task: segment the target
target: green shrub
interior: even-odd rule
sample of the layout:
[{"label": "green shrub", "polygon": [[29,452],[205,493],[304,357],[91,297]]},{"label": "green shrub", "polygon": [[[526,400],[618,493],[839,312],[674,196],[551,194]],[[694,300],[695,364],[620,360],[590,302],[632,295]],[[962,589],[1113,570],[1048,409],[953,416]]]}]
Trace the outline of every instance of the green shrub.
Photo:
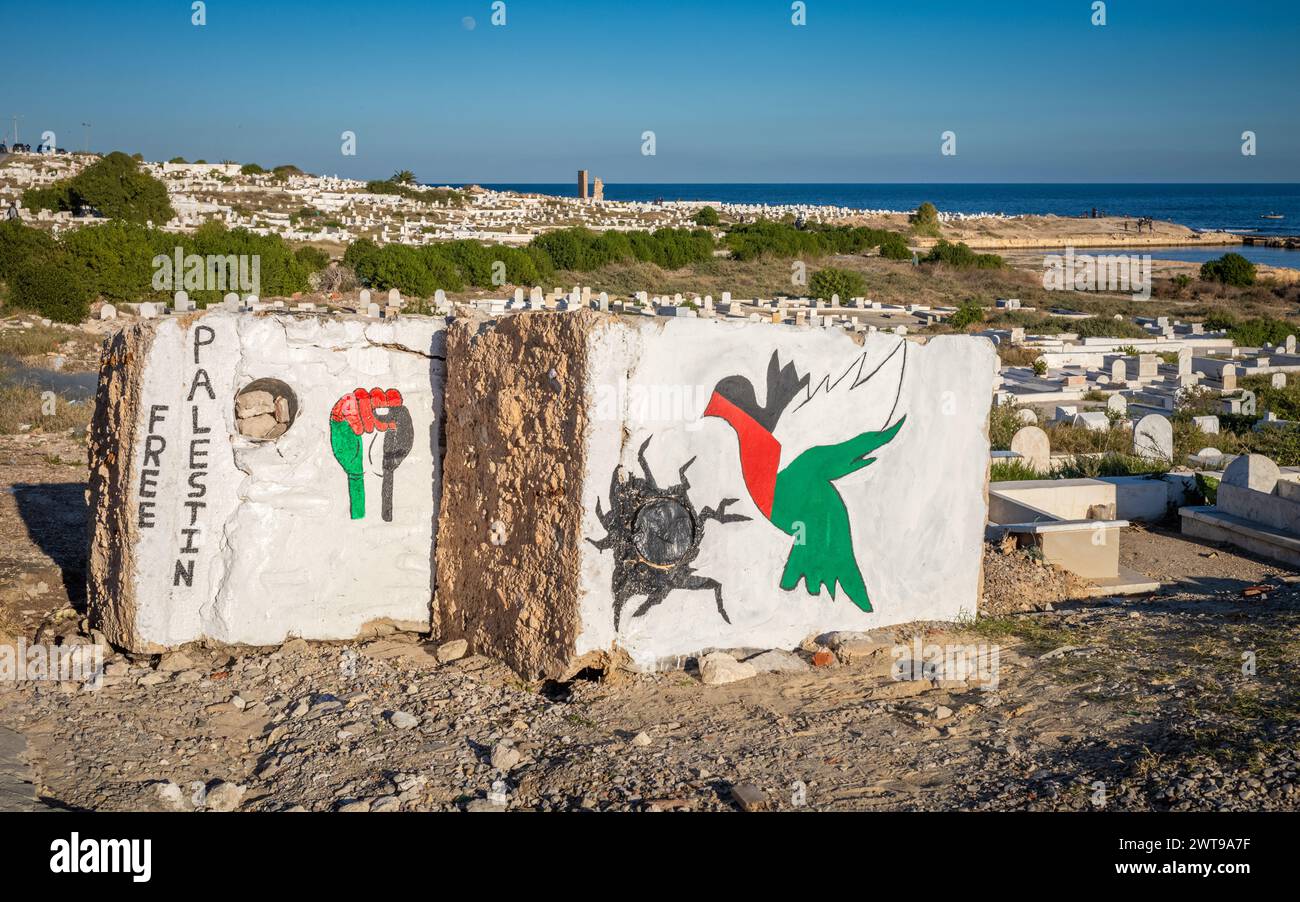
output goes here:
[{"label": "green shrub", "polygon": [[1238,253],[1230,252],[1215,260],[1208,261],[1203,264],[1200,271],[1201,280],[1215,281],[1228,285],[1243,287],[1253,285],[1256,280],[1257,269],[1255,265]]},{"label": "green shrub", "polygon": [[1092,316],[1085,319],[1069,322],[1068,329],[1082,337],[1139,338],[1148,337],[1148,333],[1140,326],[1126,319],[1115,319],[1111,317]]},{"label": "green shrub", "polygon": [[1015,459],[994,461],[991,465],[989,478],[991,482],[1034,480],[1042,479],[1044,476],[1022,461]]},{"label": "green shrub", "polygon": [[880,242],[880,255],[885,258],[895,260],[912,260],[913,253],[906,240],[900,233],[890,233],[888,237]]},{"label": "green shrub", "polygon": [[857,227],[813,224],[801,229],[788,223],[763,220],[759,222],[733,225],[728,229],[725,242],[734,259],[745,261],[766,258],[794,258],[815,259],[833,254],[851,254],[862,253],[872,248],[881,247],[883,254],[888,244],[890,254],[897,254],[899,246],[906,247],[906,242],[900,234],[886,230]]},{"label": "green shrub", "polygon": [[266,170],[258,164],[254,163],[243,164],[239,170],[242,175],[256,175],[265,174]]},{"label": "green shrub", "polygon": [[155,255],[148,230],[142,226],[120,221],[112,221],[105,223],[73,230],[63,235],[62,248],[82,265],[88,272],[94,292],[114,301],[136,301],[151,294],[153,269],[151,261]]},{"label": "green shrub", "polygon": [[1236,344],[1251,347],[1262,347],[1265,343],[1276,345],[1284,343],[1288,335],[1295,334],[1300,331],[1294,323],[1284,320],[1268,317],[1240,320],[1229,315],[1219,314],[1207,318],[1203,324],[1207,331],[1226,331]]},{"label": "green shrub", "polygon": [[838,295],[841,301],[847,301],[852,298],[864,296],[866,291],[866,281],[860,273],[848,270],[831,267],[824,267],[815,272],[810,280],[809,291],[811,297],[823,300],[830,300],[833,295]]},{"label": "green shrub", "polygon": [[973,300],[969,300],[962,303],[948,321],[951,326],[955,329],[963,331],[974,325],[983,321],[985,317],[985,311],[979,303]]},{"label": "green shrub", "polygon": [[697,226],[714,227],[719,225],[720,219],[717,210],[710,206],[704,206],[695,214],[694,221]]},{"label": "green shrub", "polygon": [[79,323],[88,316],[90,303],[93,297],[93,284],[86,270],[65,252],[56,252],[51,255],[32,259],[12,278],[11,299],[16,306],[32,310],[55,321],[67,323]]},{"label": "green shrub", "polygon": [[937,208],[931,202],[923,202],[910,217],[913,232],[918,235],[933,237],[938,237],[940,233],[940,226]]},{"label": "green shrub", "polygon": [[941,239],[921,261],[927,263],[942,263],[957,268],[995,269],[1004,266],[1004,261],[1000,256],[993,254],[976,254],[964,243],[952,243]]},{"label": "green shrub", "polygon": [[18,220],[0,222],[0,279],[11,279],[29,258],[43,258],[53,253],[57,245],[53,238],[45,231],[24,225]]},{"label": "green shrub", "polygon": [[1018,412],[1018,406],[1013,400],[1000,404],[995,404],[990,408],[989,423],[989,436],[992,449],[997,450],[1009,450],[1011,440],[1015,433],[1026,424],[1021,421]]},{"label": "green shrub", "polygon": [[301,246],[294,251],[294,255],[298,262],[304,266],[309,273],[316,272],[328,266],[330,261],[329,254],[323,250],[312,246]]}]

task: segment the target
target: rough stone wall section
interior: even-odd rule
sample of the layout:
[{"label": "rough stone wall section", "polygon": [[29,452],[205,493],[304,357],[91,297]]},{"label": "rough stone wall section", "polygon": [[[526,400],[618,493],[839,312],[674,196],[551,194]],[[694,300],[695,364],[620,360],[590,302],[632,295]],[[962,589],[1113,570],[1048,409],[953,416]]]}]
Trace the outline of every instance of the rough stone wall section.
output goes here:
[{"label": "rough stone wall section", "polygon": [[588,407],[585,401],[588,335],[601,318],[593,312],[580,311],[566,314],[523,313],[505,318],[486,329],[464,319],[453,324],[448,333],[446,447],[437,551],[438,584],[434,606],[434,630],[442,639],[467,639],[473,651],[502,659],[523,676],[563,678],[577,668],[572,652],[578,627],[582,501]]},{"label": "rough stone wall section", "polygon": [[139,324],[119,331],[106,340],[101,356],[98,391],[88,442],[89,474],[89,503],[93,526],[90,532],[88,599],[93,623],[115,646],[130,647],[134,644],[136,607],[133,582],[122,575],[130,572],[136,532],[129,501],[135,430],[139,418],[140,376],[153,334],[149,324]]}]

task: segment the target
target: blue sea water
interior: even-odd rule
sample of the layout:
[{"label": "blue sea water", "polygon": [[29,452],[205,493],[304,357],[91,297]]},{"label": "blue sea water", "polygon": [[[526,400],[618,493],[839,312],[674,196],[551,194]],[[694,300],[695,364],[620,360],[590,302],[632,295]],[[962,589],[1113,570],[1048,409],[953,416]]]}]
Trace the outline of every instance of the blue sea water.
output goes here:
[{"label": "blue sea water", "polygon": [[[835,205],[864,209],[911,210],[928,200],[941,210],[966,213],[1045,214],[1076,216],[1096,210],[1112,215],[1152,218],[1175,222],[1197,229],[1227,229],[1269,234],[1300,234],[1300,184],[825,184],[669,183],[635,184],[606,183],[604,189],[606,199],[631,201],[694,200],[742,203]],[[557,184],[483,184],[492,189],[575,196],[576,183]],[[1283,220],[1263,220],[1262,214],[1281,213]]]},{"label": "blue sea water", "polygon": [[[911,210],[928,200],[942,211],[976,213],[1083,215],[1091,212],[1175,222],[1197,230],[1225,229],[1245,234],[1300,235],[1300,184],[1171,184],[961,184],[661,183],[635,184],[606,183],[604,189],[606,199],[627,201],[688,200],[751,204],[831,205],[874,210]],[[1246,246],[1239,252],[1256,262],[1300,268],[1300,250]],[[490,189],[574,196],[577,182],[560,184],[484,184]],[[1178,248],[1156,254],[1160,258],[1199,261],[1223,254],[1223,249]],[[1283,219],[1262,219],[1264,214],[1281,214]]]}]

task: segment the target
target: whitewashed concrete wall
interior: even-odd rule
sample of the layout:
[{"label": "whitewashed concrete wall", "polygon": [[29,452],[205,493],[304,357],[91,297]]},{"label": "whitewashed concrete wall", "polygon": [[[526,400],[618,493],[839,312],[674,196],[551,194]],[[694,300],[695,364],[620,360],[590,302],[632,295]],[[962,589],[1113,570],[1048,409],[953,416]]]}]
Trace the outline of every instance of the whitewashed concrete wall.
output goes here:
[{"label": "whitewashed concrete wall", "polygon": [[[928,619],[949,620],[975,612],[980,591],[989,445],[986,428],[997,359],[991,342],[975,337],[937,337],[924,346],[878,332],[861,344],[838,330],[799,330],[755,324],[691,320],[604,326],[590,338],[588,390],[591,404],[583,504],[580,621],[576,655],[621,646],[644,668],[710,647],[792,648],[808,635]],[[782,502],[814,519],[818,505],[842,499],[851,536],[845,537],[868,594],[871,611],[864,611],[839,587],[833,600],[824,588],[810,595],[805,580],[788,590],[780,587],[796,539],[769,521],[742,476],[738,435],[726,419],[704,415],[720,382],[730,376],[749,381],[759,404],[767,405],[769,363],[774,355],[808,380],[776,420],[771,435],[779,444],[779,466],[783,471],[811,447],[838,444],[903,421],[893,439],[870,454],[876,462],[819,487],[815,499],[787,498]],[[671,503],[639,527],[634,516],[610,516],[611,477],[620,466],[643,479],[637,452],[648,438],[644,456],[660,489],[676,486],[684,463],[697,527],[675,521]],[[636,588],[671,586],[659,603],[638,616],[645,592],[624,600],[617,631],[613,620],[618,591],[618,543],[653,542],[653,528],[661,531],[657,574],[644,570]],[[687,576],[669,562],[691,534],[699,540],[688,566],[694,576],[718,581],[729,623],[719,613],[712,588],[682,588]],[[726,498],[737,499],[725,511],[747,517],[742,523],[700,519],[705,507],[716,508]],[[722,394],[745,391],[735,379]],[[808,527],[805,541],[814,542],[817,529]]]},{"label": "whitewashed concrete wall", "polygon": [[[445,376],[442,320],[409,318],[391,322],[303,319],[214,312],[185,321],[171,319],[158,325],[144,370],[131,468],[138,537],[129,578],[134,584],[136,634],[141,643],[167,647],[205,637],[233,643],[272,644],[293,636],[315,639],[351,638],[368,622],[386,620],[427,630],[432,586],[432,555],[440,481],[437,413],[441,412]],[[383,435],[378,430],[361,434],[366,516],[352,519],[347,477],[331,447],[331,412],[339,399],[357,389],[397,389],[412,420],[414,442],[407,457],[392,471],[393,501],[391,522],[381,517]],[[283,380],[298,397],[294,424],[274,442],[253,442],[237,433],[233,398],[244,385],[263,377]]]}]

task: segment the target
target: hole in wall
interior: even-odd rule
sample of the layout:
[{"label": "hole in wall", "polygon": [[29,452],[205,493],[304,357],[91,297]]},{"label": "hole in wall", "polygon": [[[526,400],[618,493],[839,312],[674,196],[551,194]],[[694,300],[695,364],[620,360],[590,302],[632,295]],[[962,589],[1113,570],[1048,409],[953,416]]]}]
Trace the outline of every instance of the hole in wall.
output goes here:
[{"label": "hole in wall", "polygon": [[274,441],[284,434],[292,425],[298,413],[298,399],[289,385],[281,380],[272,378],[261,378],[248,383],[235,396],[235,407],[236,427],[240,435],[253,441]]}]

